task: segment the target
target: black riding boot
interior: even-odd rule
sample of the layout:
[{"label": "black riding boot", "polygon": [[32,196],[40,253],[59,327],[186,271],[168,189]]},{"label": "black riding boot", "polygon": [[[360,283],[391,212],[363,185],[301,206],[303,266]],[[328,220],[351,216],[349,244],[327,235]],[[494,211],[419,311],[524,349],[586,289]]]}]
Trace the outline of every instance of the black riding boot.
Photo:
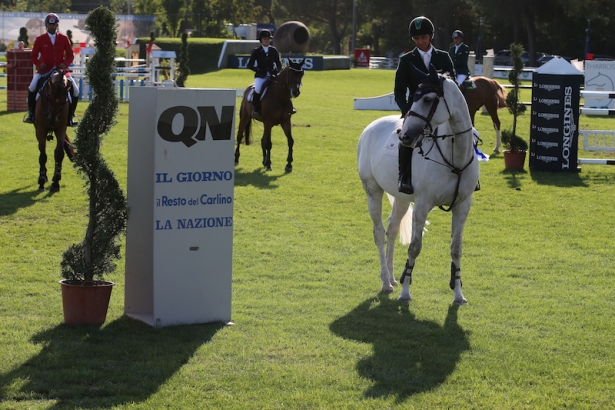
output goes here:
[{"label": "black riding boot", "polygon": [[28,90],[28,116],[22,122],[34,124],[34,113],[36,101],[36,92],[33,92]]},{"label": "black riding boot", "polygon": [[68,121],[68,125],[72,127],[78,126],[78,122],[74,120],[74,117],[76,109],[78,102],[78,97],[73,96],[70,105],[69,110]]},{"label": "black riding boot", "polygon": [[254,91],[253,100],[253,110],[252,115],[255,116],[260,116],[261,106],[260,101],[261,95],[255,92]]},{"label": "black riding boot", "polygon": [[413,148],[407,147],[399,143],[399,168],[398,191],[407,194],[413,194],[413,189],[411,184],[412,170],[412,158]]}]

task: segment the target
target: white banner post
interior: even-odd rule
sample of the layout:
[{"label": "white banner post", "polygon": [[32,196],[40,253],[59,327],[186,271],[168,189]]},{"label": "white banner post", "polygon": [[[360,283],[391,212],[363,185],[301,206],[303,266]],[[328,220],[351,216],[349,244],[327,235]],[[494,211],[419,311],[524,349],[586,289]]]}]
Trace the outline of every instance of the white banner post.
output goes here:
[{"label": "white banner post", "polygon": [[200,89],[145,87],[131,87],[129,108],[128,171],[127,196],[130,213],[127,224],[126,253],[125,314],[156,327],[220,321],[229,323],[231,315],[232,242],[233,236],[235,89]]}]

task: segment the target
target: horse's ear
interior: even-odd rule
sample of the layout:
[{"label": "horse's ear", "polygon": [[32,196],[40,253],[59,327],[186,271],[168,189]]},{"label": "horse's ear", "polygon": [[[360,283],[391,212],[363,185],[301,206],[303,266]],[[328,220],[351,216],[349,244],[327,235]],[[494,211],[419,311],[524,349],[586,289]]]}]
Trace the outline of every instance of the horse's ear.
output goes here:
[{"label": "horse's ear", "polygon": [[412,64],[411,64],[414,70],[414,72],[419,81],[418,82],[419,84],[427,82],[428,78],[428,77],[423,71],[418,69]]}]

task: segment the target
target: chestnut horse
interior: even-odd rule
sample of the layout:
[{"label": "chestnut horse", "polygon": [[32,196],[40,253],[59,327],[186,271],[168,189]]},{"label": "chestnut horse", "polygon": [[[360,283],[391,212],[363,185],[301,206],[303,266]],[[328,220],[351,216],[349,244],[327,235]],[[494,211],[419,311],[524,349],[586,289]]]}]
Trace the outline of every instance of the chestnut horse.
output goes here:
[{"label": "chestnut horse", "polygon": [[291,127],[292,104],[291,99],[299,96],[302,78],[304,74],[303,66],[305,59],[297,63],[289,60],[289,65],[282,69],[278,75],[268,84],[266,90],[261,98],[261,115],[257,117],[252,117],[253,103],[247,99],[254,88],[254,84],[249,85],[245,90],[240,109],[240,120],[237,137],[237,147],[235,153],[235,165],[239,164],[240,150],[240,144],[245,135],[246,146],[250,144],[251,123],[253,118],[264,123],[264,132],[261,141],[263,156],[262,163],[267,171],[271,171],[271,150],[272,146],[271,135],[272,126],[280,125],[284,131],[288,142],[288,149],[287,164],[285,168],[286,173],[292,171],[294,141],[292,136]]},{"label": "chestnut horse", "polygon": [[47,160],[46,147],[46,142],[52,140],[54,133],[57,141],[54,153],[55,168],[50,192],[58,192],[60,188],[59,182],[61,178],[62,165],[65,150],[71,162],[74,155],[73,149],[66,133],[68,119],[70,83],[67,79],[64,70],[55,70],[49,76],[41,89],[35,107],[35,114],[34,125],[38,142],[40,168],[38,182],[40,191],[44,191],[44,184],[48,181],[46,164]]},{"label": "chestnut horse", "polygon": [[506,98],[507,92],[496,80],[481,76],[471,77],[475,85],[475,89],[463,91],[464,96],[467,103],[473,126],[474,122],[475,113],[484,105],[492,120],[494,128],[496,132],[496,146],[493,151],[498,154],[501,145],[500,122],[497,111],[500,108],[506,107]]}]

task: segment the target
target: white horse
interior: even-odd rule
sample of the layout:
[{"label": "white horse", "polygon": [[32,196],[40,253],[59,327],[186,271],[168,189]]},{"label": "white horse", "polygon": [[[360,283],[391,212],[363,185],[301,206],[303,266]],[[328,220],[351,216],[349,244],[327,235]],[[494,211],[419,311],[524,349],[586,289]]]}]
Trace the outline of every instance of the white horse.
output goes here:
[{"label": "white horse", "polygon": [[[464,226],[471,207],[473,193],[479,179],[479,164],[474,152],[471,120],[465,100],[457,85],[450,79],[440,76],[432,69],[430,75],[425,77],[415,96],[411,109],[404,119],[393,116],[383,117],[369,124],[362,133],[358,145],[358,171],[367,196],[370,215],[373,221],[373,233],[380,257],[380,274],[383,292],[390,293],[397,284],[393,274],[393,261],[395,240],[400,230],[402,243],[410,243],[407,261],[401,277],[402,289],[399,300],[412,300],[409,289],[412,279],[412,271],[422,247],[422,236],[428,214],[436,205],[447,211],[452,210],[451,276],[450,286],[454,291],[454,304],[467,304],[461,290],[460,263],[462,252],[462,238]],[[412,163],[412,168],[414,195],[409,195],[398,192],[398,143],[414,147]],[[384,192],[387,192],[392,203],[392,209],[385,232],[382,219],[382,201]],[[439,127],[438,137],[432,134]],[[385,233],[387,246],[385,255]]]}]

